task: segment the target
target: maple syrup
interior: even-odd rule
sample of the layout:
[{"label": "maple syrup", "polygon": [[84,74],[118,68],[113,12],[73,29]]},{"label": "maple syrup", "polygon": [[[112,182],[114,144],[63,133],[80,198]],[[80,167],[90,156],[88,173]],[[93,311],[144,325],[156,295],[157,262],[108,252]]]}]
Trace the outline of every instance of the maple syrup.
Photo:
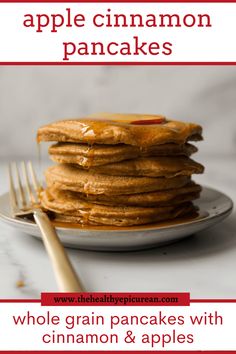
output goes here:
[{"label": "maple syrup", "polygon": [[98,231],[100,230],[109,231],[115,230],[116,231],[122,230],[129,231],[148,230],[161,228],[166,227],[171,227],[176,225],[185,224],[204,219],[209,215],[207,212],[197,212],[197,211],[182,217],[155,223],[133,226],[119,226],[97,225],[91,225],[75,223],[65,222],[59,222],[52,220],[53,225],[56,227],[60,228],[75,229],[79,229],[84,230],[82,229]]}]

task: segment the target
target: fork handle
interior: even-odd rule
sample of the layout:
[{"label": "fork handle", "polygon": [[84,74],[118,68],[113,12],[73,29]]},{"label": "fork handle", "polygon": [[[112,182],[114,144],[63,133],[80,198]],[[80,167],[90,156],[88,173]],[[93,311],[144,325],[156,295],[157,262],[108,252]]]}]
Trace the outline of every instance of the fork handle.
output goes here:
[{"label": "fork handle", "polygon": [[47,252],[52,263],[53,268],[57,281],[60,292],[83,292],[84,290],[68,257],[51,222],[46,213],[41,210],[34,210],[34,218],[41,232],[43,241]]}]

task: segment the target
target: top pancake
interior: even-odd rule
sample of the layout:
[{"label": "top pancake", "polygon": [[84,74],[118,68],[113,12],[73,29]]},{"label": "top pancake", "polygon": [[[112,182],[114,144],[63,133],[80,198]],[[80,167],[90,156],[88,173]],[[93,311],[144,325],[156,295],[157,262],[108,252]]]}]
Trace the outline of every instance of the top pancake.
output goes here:
[{"label": "top pancake", "polygon": [[45,141],[70,142],[93,144],[111,144],[109,145],[124,144],[142,147],[146,147],[168,143],[183,144],[190,140],[197,141],[202,139],[202,128],[197,124],[168,120],[165,117],[158,115],[124,114],[116,114],[102,113],[96,115],[81,119],[64,120],[53,123],[40,128],[37,137],[38,142]]}]

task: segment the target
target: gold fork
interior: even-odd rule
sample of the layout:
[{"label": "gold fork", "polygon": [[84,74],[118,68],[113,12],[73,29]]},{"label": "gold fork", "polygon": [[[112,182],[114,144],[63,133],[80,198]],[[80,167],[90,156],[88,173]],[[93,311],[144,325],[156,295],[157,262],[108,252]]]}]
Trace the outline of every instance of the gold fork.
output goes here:
[{"label": "gold fork", "polygon": [[[27,163],[23,161],[20,169],[16,163],[9,164],[10,201],[12,213],[14,217],[24,217],[29,216],[33,217],[41,232],[43,242],[52,264],[58,287],[60,292],[79,292],[84,291],[83,288],[69,259],[50,220],[47,215],[42,209],[40,205],[40,193],[43,189],[37,179],[35,171],[31,162]],[[14,176],[17,183],[18,188],[15,187]],[[25,187],[24,185],[23,180],[25,181]]]}]

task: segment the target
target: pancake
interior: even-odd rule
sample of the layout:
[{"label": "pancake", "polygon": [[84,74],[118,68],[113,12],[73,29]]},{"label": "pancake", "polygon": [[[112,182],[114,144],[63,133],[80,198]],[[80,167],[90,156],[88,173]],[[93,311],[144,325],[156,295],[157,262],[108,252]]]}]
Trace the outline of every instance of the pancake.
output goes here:
[{"label": "pancake", "polygon": [[93,204],[79,199],[71,193],[67,191],[61,191],[55,200],[47,190],[42,193],[42,204],[45,209],[53,212],[56,221],[78,223],[80,224],[95,225],[130,226],[139,225],[162,221],[169,219],[173,219],[179,216],[183,216],[195,210],[192,203],[186,203],[176,206],[148,208],[138,207],[131,207],[109,206]]},{"label": "pancake", "polygon": [[[70,192],[74,197],[84,201],[91,202],[97,204],[109,205],[116,206],[137,206],[148,207],[157,206],[155,207],[164,206],[171,206],[194,200],[199,198],[201,190],[201,186],[192,182],[184,187],[175,189],[153,192],[141,193],[124,195],[108,196],[104,194],[98,195],[86,194],[75,192]],[[53,188],[49,188],[49,191],[53,198],[56,199],[60,196],[61,190]]]},{"label": "pancake", "polygon": [[111,176],[136,176],[159,177],[165,177],[167,178],[179,176],[190,176],[193,174],[198,174],[203,173],[204,169],[202,165],[187,157],[152,157],[148,158],[142,158],[124,161],[91,168],[88,170],[92,173],[104,174]]},{"label": "pancake", "polygon": [[37,137],[38,142],[45,141],[68,142],[95,144],[111,144],[109,145],[124,144],[142,147],[146,147],[169,143],[183,144],[189,141],[197,141],[202,139],[202,127],[193,123],[187,123],[178,121],[168,120],[165,117],[156,115],[126,114],[116,114],[102,113],[90,117],[79,119],[64,120],[53,123],[40,128]]},{"label": "pancake", "polygon": [[72,165],[66,164],[60,164],[48,168],[45,172],[46,182],[49,187],[53,187],[57,189],[70,190],[88,194],[100,194],[113,195],[132,194],[177,188],[182,187],[189,183],[190,179],[188,176],[179,176],[171,178],[136,177],[126,176],[113,176],[98,174],[94,172],[83,170]]},{"label": "pancake", "polygon": [[139,148],[141,147],[122,144],[112,145],[92,145],[69,143],[58,143],[49,147],[49,155],[54,162],[61,163],[69,163],[76,164],[88,168],[92,166],[98,166],[121,161],[140,157],[157,156],[189,156],[196,152],[197,148],[193,145],[188,143],[181,145],[171,143],[158,145],[145,148]]}]

